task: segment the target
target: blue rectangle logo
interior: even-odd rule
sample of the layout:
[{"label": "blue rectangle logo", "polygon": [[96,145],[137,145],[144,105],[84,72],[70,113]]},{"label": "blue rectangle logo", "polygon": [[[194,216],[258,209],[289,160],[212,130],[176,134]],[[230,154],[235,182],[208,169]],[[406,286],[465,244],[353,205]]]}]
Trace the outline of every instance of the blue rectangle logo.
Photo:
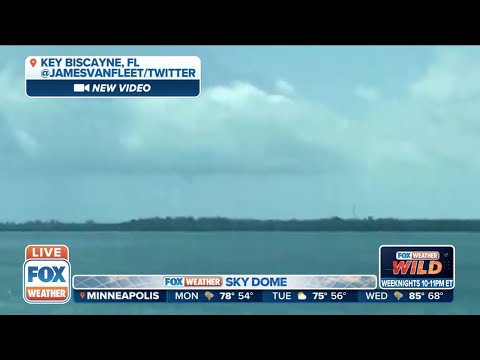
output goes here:
[{"label": "blue rectangle logo", "polygon": [[453,289],[455,286],[455,248],[451,245],[384,245],[379,248],[379,287],[382,289]]}]

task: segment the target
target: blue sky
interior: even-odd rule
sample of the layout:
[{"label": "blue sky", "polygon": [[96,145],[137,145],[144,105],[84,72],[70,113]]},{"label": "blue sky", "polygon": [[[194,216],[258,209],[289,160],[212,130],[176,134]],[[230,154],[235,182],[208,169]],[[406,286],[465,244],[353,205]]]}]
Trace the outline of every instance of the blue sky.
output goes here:
[{"label": "blue sky", "polygon": [[[243,46],[69,47],[4,47],[0,52],[0,221],[40,219],[115,221],[150,216],[213,216],[279,218],[351,217],[354,203],[357,216],[416,218],[480,218],[480,144],[480,47],[388,46]],[[202,60],[202,95],[195,99],[30,99],[24,95],[24,58],[32,55],[198,55]]]}]

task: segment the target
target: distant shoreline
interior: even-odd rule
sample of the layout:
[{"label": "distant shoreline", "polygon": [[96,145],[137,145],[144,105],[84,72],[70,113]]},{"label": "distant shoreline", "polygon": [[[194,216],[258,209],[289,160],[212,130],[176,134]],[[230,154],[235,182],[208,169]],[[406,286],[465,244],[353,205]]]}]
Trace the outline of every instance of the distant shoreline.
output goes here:
[{"label": "distant shoreline", "polygon": [[139,219],[115,223],[99,223],[92,221],[88,221],[81,223],[52,221],[31,221],[19,223],[11,222],[0,223],[0,232],[5,231],[63,231],[80,232],[90,231],[94,232],[103,231],[130,232],[128,231],[189,232],[253,231],[314,232],[430,232],[480,232],[480,219],[406,219],[384,218],[346,219],[335,217],[319,219],[264,220],[256,219],[240,219],[217,217],[203,217],[199,218],[191,217],[157,217],[153,218]]}]

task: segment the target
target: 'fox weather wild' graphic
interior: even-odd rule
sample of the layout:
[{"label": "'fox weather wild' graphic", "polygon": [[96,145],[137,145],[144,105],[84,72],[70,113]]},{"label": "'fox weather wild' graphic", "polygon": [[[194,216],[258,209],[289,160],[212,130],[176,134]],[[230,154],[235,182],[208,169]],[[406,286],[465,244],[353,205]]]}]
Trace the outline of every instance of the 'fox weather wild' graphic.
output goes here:
[{"label": "'fox weather wild' graphic", "polygon": [[451,245],[385,245],[380,247],[379,252],[379,285],[381,289],[454,289],[455,285],[455,248]]},{"label": "'fox weather wild' graphic", "polygon": [[29,303],[40,304],[54,304],[65,303],[69,301],[71,294],[71,267],[69,261],[69,250],[67,246],[63,245],[28,245],[25,250],[25,260],[23,270],[23,293],[25,301]]}]

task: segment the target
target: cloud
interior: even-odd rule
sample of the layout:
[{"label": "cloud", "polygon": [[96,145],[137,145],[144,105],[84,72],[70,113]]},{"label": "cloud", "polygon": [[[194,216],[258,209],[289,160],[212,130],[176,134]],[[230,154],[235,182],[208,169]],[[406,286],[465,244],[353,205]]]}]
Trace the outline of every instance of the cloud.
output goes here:
[{"label": "cloud", "polygon": [[27,132],[21,129],[16,129],[13,134],[17,144],[22,151],[26,154],[33,156],[37,153],[38,149],[38,144],[34,138]]},{"label": "cloud", "polygon": [[413,96],[421,99],[434,101],[457,100],[477,99],[480,95],[480,59],[477,54],[473,54],[467,50],[460,48],[461,50],[448,49],[438,53],[436,61],[429,66],[421,77],[411,85],[410,91]]},{"label": "cloud", "polygon": [[[20,96],[2,100],[2,115],[12,120],[3,123],[5,130],[0,135],[1,142],[8,142],[17,150],[16,155],[4,153],[0,156],[16,157],[16,162],[28,170],[73,171],[85,172],[106,171],[176,173],[247,173],[286,172],[317,172],[337,166],[343,154],[335,151],[335,142],[331,140],[331,132],[334,127],[326,125],[331,121],[335,123],[335,114],[322,107],[311,108],[311,104],[294,99],[284,93],[267,91],[247,82],[235,82],[231,84],[206,88],[199,99],[85,99],[73,101],[69,99],[30,99]],[[0,88],[12,90],[11,82],[3,81]],[[35,155],[34,161],[27,157],[19,157],[20,153]],[[12,87],[18,94],[23,90],[18,87]],[[328,126],[330,133],[323,131],[322,126]]]},{"label": "cloud", "polygon": [[434,61],[407,89],[405,96],[400,89],[395,97],[379,96],[381,89],[363,84],[355,89],[355,94],[366,101],[375,101],[375,106],[361,107],[352,115],[322,103],[322,99],[308,100],[293,92],[293,86],[282,79],[273,83],[273,91],[252,83],[241,81],[204,88],[198,99],[29,99],[24,95],[23,80],[8,68],[0,69],[0,91],[6,95],[0,98],[0,160],[4,171],[98,172],[211,174],[216,173],[279,173],[298,174],[342,171],[389,172],[407,168],[420,170],[439,169],[446,164],[459,168],[479,169],[480,165],[477,155],[480,131],[480,55],[450,51],[438,53]]},{"label": "cloud", "polygon": [[280,79],[275,84],[275,89],[279,92],[285,94],[291,94],[294,92],[294,88],[291,84],[284,80]]},{"label": "cloud", "polygon": [[361,85],[360,85],[356,87],[354,92],[356,96],[364,100],[369,101],[374,101],[379,99],[379,95],[378,90],[372,87]]},{"label": "cloud", "polygon": [[[323,132],[322,125],[326,127],[329,121],[336,122],[335,115],[320,107],[312,109],[310,104],[292,98],[284,94],[270,93],[251,84],[242,82],[236,82],[229,85],[212,87],[204,90],[200,100],[177,100],[153,101],[146,99],[127,103],[125,115],[137,120],[131,122],[120,140],[125,154],[133,163],[156,164],[159,171],[198,172],[244,172],[248,173],[277,172],[307,172],[323,170],[336,166],[342,154],[335,150],[336,144],[331,141],[331,133]],[[329,125],[330,130],[336,127]]]}]

